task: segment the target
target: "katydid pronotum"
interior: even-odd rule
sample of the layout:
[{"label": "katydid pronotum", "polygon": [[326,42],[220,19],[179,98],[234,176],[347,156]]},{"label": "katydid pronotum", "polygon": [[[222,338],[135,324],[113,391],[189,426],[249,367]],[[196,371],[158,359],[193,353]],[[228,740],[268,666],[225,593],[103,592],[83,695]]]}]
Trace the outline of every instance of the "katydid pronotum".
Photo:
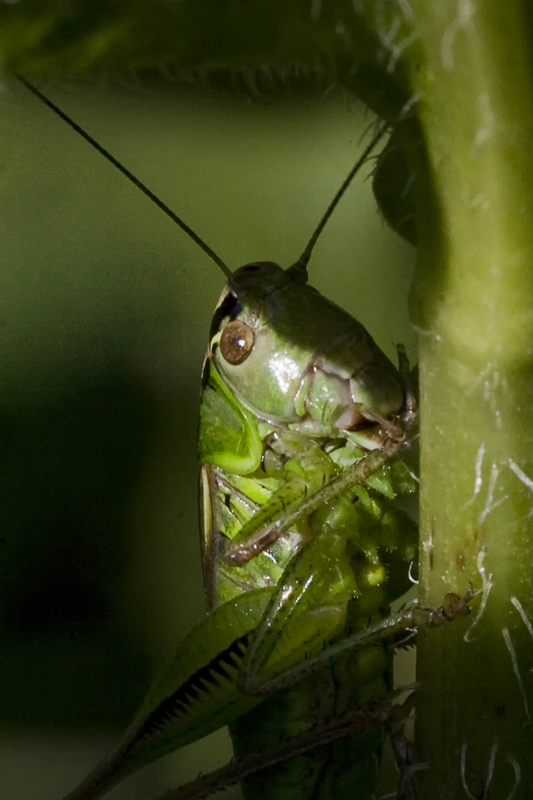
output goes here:
[{"label": "katydid pronotum", "polygon": [[[414,481],[400,454],[416,412],[406,365],[398,372],[377,346],[362,325],[307,285],[307,263],[319,234],[351,179],[384,134],[383,126],[350,173],[297,262],[286,271],[269,262],[251,263],[234,272],[178,217],[156,201],[223,271],[228,280],[214,315],[204,370],[199,443],[201,469],[204,575],[210,614],[182,643],[168,672],[155,684],[118,749],[67,797],[73,800],[96,798],[140,767],[224,725],[231,725],[237,759],[245,759],[313,729],[322,730],[334,718],[390,696],[391,635],[419,624],[437,624],[465,611],[465,604],[416,615],[412,609],[390,617],[389,605],[409,587],[409,566],[416,557],[417,531],[409,517],[393,504],[395,496],[415,490]],[[352,796],[355,785],[360,798],[373,796],[384,732],[382,723],[281,763],[250,778],[244,788],[247,797],[302,799]],[[133,181],[133,177],[30,84],[23,82]]]}]

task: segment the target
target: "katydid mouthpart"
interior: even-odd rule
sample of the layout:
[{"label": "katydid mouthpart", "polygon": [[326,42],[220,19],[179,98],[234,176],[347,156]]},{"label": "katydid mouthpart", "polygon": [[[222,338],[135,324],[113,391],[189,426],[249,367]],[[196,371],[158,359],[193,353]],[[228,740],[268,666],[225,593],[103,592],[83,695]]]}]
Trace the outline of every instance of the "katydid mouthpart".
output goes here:
[{"label": "katydid mouthpart", "polygon": [[[91,144],[177,223],[220,268],[228,280],[213,316],[202,382],[199,441],[204,579],[210,615],[184,639],[167,673],[154,685],[118,748],[68,796],[69,800],[95,799],[142,766],[229,723],[238,760],[390,695],[392,649],[389,645],[389,605],[410,587],[409,567],[416,558],[417,534],[415,523],[393,502],[398,495],[415,491],[415,480],[400,455],[416,413],[405,357],[397,370],[362,325],[307,284],[307,264],[320,233],[356,173],[386,132],[382,125],[341,186],[297,261],[286,270],[271,262],[256,262],[232,271],[190,227],[25,78],[19,80]],[[302,754],[250,778],[243,786],[246,797],[296,800],[348,796],[355,785],[361,798],[373,796],[385,728],[379,725],[308,754]]]}]

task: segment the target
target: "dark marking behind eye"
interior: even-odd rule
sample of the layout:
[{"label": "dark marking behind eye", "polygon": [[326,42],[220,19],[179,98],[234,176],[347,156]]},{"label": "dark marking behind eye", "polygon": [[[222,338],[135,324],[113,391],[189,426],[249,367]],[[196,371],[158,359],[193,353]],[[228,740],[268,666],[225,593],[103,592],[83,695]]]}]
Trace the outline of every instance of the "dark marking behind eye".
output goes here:
[{"label": "dark marking behind eye", "polygon": [[229,290],[223,300],[217,308],[213,316],[210,329],[210,341],[218,332],[225,318],[235,319],[242,310],[242,307],[236,295],[230,290]]}]

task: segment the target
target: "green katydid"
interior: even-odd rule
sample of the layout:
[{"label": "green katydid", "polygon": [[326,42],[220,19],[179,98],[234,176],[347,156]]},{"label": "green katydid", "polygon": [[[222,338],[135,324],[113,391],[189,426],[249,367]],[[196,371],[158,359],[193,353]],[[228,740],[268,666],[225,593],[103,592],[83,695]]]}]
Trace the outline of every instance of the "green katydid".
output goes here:
[{"label": "green katydid", "polygon": [[[416,554],[416,530],[409,517],[393,505],[394,496],[414,490],[414,479],[398,455],[415,410],[404,380],[361,325],[306,284],[306,264],[320,232],[352,178],[384,132],[382,128],[350,173],[296,264],[286,271],[271,263],[250,264],[234,272],[175,214],[169,214],[225,272],[228,282],[215,312],[204,373],[199,442],[201,469],[205,585],[211,614],[183,642],[167,674],[153,687],[120,746],[68,798],[95,799],[120,780],[151,761],[226,724],[232,725],[237,757],[246,756],[389,694],[391,653],[385,645],[388,634],[413,622],[408,615],[389,621],[389,604],[409,587],[408,569]],[[372,796],[383,737],[382,726],[330,746],[311,758],[300,756],[251,781],[246,796],[272,798],[342,797],[356,784],[362,797]],[[136,179],[31,85],[23,82],[137,184]]]}]

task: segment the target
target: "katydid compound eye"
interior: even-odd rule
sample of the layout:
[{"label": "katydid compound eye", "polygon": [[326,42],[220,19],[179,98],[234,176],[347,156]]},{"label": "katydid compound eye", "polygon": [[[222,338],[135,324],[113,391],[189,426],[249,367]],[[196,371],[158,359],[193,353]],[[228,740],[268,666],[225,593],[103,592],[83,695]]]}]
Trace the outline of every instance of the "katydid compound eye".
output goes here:
[{"label": "katydid compound eye", "polygon": [[235,320],[227,324],[221,334],[219,345],[222,356],[230,365],[238,365],[244,362],[251,352],[254,345],[254,334],[251,328],[243,322],[238,320]]}]

